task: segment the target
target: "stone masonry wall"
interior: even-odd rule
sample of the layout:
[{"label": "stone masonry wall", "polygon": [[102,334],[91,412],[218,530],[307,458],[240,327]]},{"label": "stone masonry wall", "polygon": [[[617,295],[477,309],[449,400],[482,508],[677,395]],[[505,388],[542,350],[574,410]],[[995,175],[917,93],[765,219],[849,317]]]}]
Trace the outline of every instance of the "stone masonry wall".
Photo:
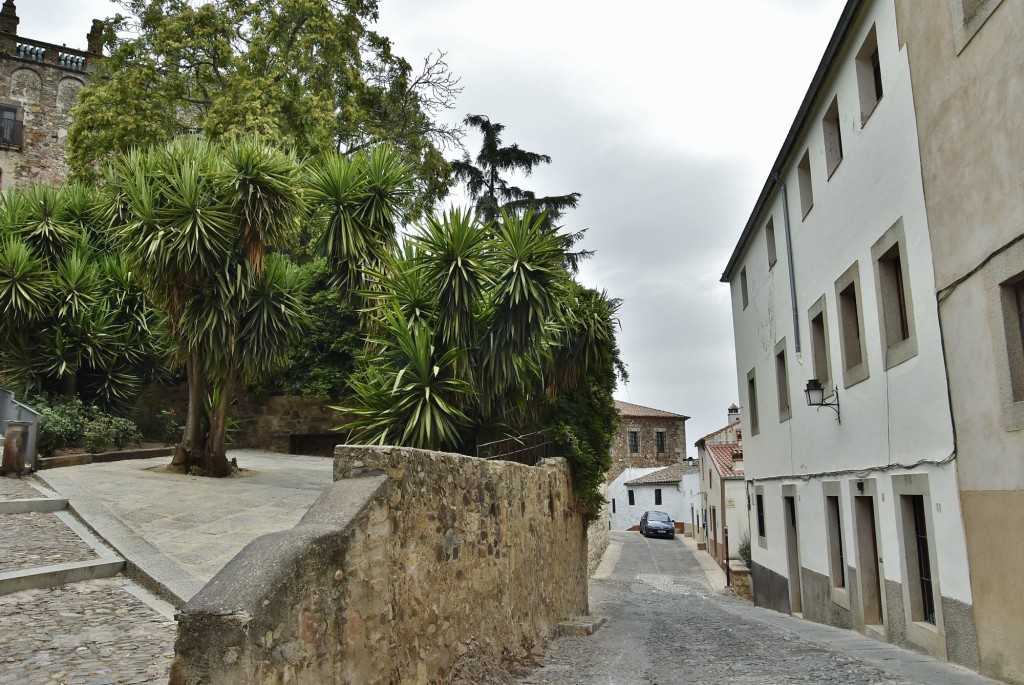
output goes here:
[{"label": "stone masonry wall", "polygon": [[[96,55],[7,34],[0,35],[0,105],[17,109],[17,119],[22,127],[21,146],[0,145],[0,190],[37,184],[56,185],[64,181],[68,173],[65,156],[67,132],[72,120],[71,109],[76,104],[79,92],[88,82]],[[40,58],[25,56],[18,50],[18,43],[43,52]]]},{"label": "stone masonry wall", "polygon": [[[648,467],[667,466],[686,459],[687,453],[685,425],[685,419],[624,416],[611,448],[612,466],[606,479],[609,483],[628,467]],[[629,449],[628,433],[634,430],[639,432],[639,453],[631,453]],[[658,453],[657,449],[656,433],[660,430],[666,431],[665,452]]]},{"label": "stone masonry wall", "polygon": [[495,658],[529,650],[537,639],[549,636],[562,618],[587,613],[587,543],[583,523],[572,498],[567,464],[562,459],[546,460],[539,468],[405,448],[337,447],[334,482],[294,529],[256,539],[181,610],[170,685],[265,683],[427,684],[441,681],[456,658],[475,643]]}]

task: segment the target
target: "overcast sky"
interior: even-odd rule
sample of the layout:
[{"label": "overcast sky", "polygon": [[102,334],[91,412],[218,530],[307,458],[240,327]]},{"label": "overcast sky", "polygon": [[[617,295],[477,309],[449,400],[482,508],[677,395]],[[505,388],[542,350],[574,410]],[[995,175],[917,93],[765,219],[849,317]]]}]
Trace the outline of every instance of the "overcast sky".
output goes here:
[{"label": "overcast sky", "polygon": [[[647,0],[637,3],[585,0],[380,0],[381,18],[376,30],[392,38],[397,52],[414,64],[440,49],[465,88],[450,119],[459,121],[466,113],[483,114],[506,125],[505,141],[553,157],[553,163],[521,183],[541,194],[583,193],[580,207],[565,217],[568,229],[589,228],[584,246],[597,254],[581,268],[582,281],[622,299],[620,344],[631,380],[615,394],[619,399],[688,415],[688,451],[693,456],[695,440],[725,424],[727,406],[738,399],[728,286],[718,280],[775,158],[841,12],[845,0]],[[83,49],[91,19],[115,14],[118,5],[106,0],[17,0],[21,35]],[[474,153],[479,140],[467,136],[466,146]]]}]

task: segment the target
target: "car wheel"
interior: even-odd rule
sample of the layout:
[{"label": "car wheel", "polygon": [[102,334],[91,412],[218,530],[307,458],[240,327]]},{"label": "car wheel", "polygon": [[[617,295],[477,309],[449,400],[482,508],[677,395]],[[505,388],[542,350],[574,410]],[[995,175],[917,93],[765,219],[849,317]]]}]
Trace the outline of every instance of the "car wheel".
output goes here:
[{"label": "car wheel", "polygon": [[644,526],[641,523],[640,530],[641,531],[639,531],[643,537],[647,537],[647,533]]}]

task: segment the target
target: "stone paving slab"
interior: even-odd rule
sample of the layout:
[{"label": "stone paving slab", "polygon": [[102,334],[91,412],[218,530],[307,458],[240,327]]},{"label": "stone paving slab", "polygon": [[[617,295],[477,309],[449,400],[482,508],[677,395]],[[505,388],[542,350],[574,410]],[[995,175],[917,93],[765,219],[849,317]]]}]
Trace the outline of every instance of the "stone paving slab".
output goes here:
[{"label": "stone paving slab", "polygon": [[98,558],[92,548],[59,519],[56,513],[34,513],[8,514],[0,517],[0,573],[53,565],[92,560]]},{"label": "stone paving slab", "polygon": [[0,685],[83,685],[97,683],[166,683],[176,629],[174,621],[141,599],[142,591],[123,578],[108,578],[41,590],[27,590],[0,597]]},{"label": "stone paving slab", "polygon": [[40,480],[69,500],[71,508],[124,557],[134,571],[144,576],[178,605],[184,604],[248,543],[260,535],[293,527],[332,480],[333,459],[282,454],[253,450],[232,450],[228,456],[236,458],[243,471],[240,477],[215,479],[163,472],[170,459],[164,458],[73,466],[39,473]]}]

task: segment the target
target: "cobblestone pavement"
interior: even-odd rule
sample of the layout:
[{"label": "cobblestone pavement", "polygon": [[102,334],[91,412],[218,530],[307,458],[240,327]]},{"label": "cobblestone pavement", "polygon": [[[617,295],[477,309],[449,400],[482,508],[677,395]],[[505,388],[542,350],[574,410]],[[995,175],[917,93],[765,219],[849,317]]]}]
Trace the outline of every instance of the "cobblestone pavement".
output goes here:
[{"label": "cobblestone pavement", "polygon": [[90,546],[83,541],[54,514],[33,512],[0,516],[0,573],[63,563],[83,561],[98,558]]},{"label": "cobblestone pavement", "polygon": [[6,477],[0,477],[0,500],[21,499],[38,498],[43,496],[40,491],[30,485],[28,479],[21,479]]},{"label": "cobblestone pavement", "polygon": [[[796,683],[830,685],[930,685],[992,682],[971,672],[865,639],[850,631],[840,631],[779,615],[779,619],[813,626],[808,634],[839,635],[818,641],[757,618],[766,611],[711,590],[693,554],[681,541],[648,540],[635,533],[613,533],[613,541],[622,545],[621,553],[610,578],[590,581],[590,613],[609,617],[608,624],[589,637],[564,636],[553,641],[542,666],[520,681],[524,684],[590,685],[598,682],[619,685],[771,685]],[[891,660],[897,667],[883,668],[863,657],[877,645],[886,663]],[[929,674],[907,678],[906,671]],[[858,645],[847,650],[839,643]]]},{"label": "cobblestone pavement", "polygon": [[21,591],[0,597],[0,685],[69,685],[166,683],[175,634],[175,621],[162,615],[133,595],[134,585],[122,578],[109,578],[81,582],[57,588]]}]

